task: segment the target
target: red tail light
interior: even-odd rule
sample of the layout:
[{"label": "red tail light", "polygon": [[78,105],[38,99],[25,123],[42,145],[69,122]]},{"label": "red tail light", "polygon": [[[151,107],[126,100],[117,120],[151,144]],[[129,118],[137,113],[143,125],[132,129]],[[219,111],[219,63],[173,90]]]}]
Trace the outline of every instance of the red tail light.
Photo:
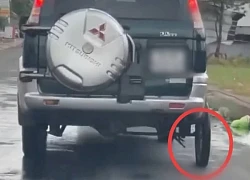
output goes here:
[{"label": "red tail light", "polygon": [[43,6],[44,2],[44,0],[35,0],[34,4],[36,5],[34,6],[41,8]]},{"label": "red tail light", "polygon": [[42,5],[43,7],[44,1],[45,0],[34,0],[33,6],[31,12],[30,16],[27,22],[27,24],[34,25],[40,24],[39,23],[39,18]]},{"label": "red tail light", "polygon": [[188,0],[189,11],[190,11],[194,24],[194,28],[203,33],[205,33],[204,26],[202,19],[202,18],[199,8],[197,0]]},{"label": "red tail light", "polygon": [[185,106],[185,104],[181,103],[170,103],[169,105],[169,109],[183,109]]}]

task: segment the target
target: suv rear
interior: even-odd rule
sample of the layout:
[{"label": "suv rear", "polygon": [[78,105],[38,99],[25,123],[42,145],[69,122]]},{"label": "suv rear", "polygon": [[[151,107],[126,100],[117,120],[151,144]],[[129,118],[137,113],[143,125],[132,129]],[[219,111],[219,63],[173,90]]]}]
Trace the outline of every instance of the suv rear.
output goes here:
[{"label": "suv rear", "polygon": [[[81,126],[91,126],[104,136],[112,136],[128,133],[126,128],[140,126],[147,126],[156,128],[159,141],[167,141],[170,128],[176,118],[182,113],[190,109],[198,107],[205,107],[205,96],[207,85],[205,37],[203,25],[196,0],[101,0],[97,1],[89,0],[35,0],[33,8],[29,19],[22,29],[25,34],[22,56],[19,61],[18,98],[18,107],[19,123],[22,127],[23,145],[23,151],[25,156],[29,157],[44,156],[46,151],[47,128],[52,135],[61,136],[66,125]],[[103,85],[74,87],[71,81],[73,77],[62,72],[52,73],[52,65],[55,61],[55,57],[60,57],[58,61],[67,57],[69,59],[77,57],[70,52],[79,50],[71,44],[66,44],[69,52],[59,48],[56,52],[51,52],[49,45],[49,36],[59,19],[70,15],[78,9],[88,9],[93,12],[97,9],[110,14],[123,29],[127,40],[124,46],[128,47],[127,52],[123,51],[126,62],[122,71],[113,81]],[[179,125],[183,137],[190,135],[189,130],[192,124],[196,123],[203,113],[197,113],[189,116],[185,122]],[[101,73],[97,69],[88,73],[84,79],[90,84],[96,81],[89,78]],[[97,23],[92,27],[95,28],[94,35],[101,37],[100,33],[105,32],[105,27]],[[114,49],[109,49],[108,53],[112,54],[114,50],[122,47],[118,46]],[[81,69],[80,65],[73,64],[75,68]],[[106,56],[102,59],[109,61]],[[81,26],[85,26],[83,21]]]}]

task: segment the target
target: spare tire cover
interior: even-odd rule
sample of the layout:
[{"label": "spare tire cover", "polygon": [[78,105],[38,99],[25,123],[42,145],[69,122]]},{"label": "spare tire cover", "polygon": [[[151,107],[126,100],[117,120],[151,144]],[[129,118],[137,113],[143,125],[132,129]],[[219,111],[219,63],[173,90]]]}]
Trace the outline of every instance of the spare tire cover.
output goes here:
[{"label": "spare tire cover", "polygon": [[123,73],[129,65],[129,60],[128,56],[129,52],[129,44],[127,36],[119,23],[115,19],[105,12],[95,9],[80,9],[69,13],[60,18],[51,29],[48,36],[46,48],[48,67],[55,79],[65,86],[76,91],[90,92],[99,90],[106,87],[118,79]]}]

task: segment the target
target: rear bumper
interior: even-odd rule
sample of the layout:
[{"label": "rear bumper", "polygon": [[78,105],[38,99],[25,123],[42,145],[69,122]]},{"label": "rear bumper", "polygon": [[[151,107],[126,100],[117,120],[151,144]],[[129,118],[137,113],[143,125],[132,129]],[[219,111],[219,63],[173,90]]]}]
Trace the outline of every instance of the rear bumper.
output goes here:
[{"label": "rear bumper", "polygon": [[[205,102],[204,103],[204,98],[194,97],[185,98],[171,97],[166,97],[161,99],[150,97],[145,98],[145,100],[141,101],[131,101],[131,103],[125,104],[118,104],[115,98],[82,98],[68,97],[46,96],[41,95],[38,93],[26,93],[25,96],[25,101],[29,109],[52,110],[52,109],[59,110],[65,110],[69,109],[76,110],[82,110],[87,111],[85,110],[93,111],[91,110],[99,111],[134,112],[148,112],[171,113],[177,113],[185,111],[194,108],[199,107],[203,107]],[[45,105],[44,100],[57,100],[59,101],[58,105]],[[172,103],[181,103],[185,105],[183,108],[171,108],[170,105]]]}]

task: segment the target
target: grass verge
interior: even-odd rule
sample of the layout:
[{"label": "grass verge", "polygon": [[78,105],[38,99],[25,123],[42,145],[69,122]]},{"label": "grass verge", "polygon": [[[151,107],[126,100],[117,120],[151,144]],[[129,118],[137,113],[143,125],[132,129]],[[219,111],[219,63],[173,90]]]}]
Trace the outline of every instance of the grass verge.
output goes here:
[{"label": "grass verge", "polygon": [[247,63],[238,64],[236,65],[232,63],[228,62],[224,62],[222,63],[217,63],[219,64],[214,63],[208,64],[207,70],[209,77],[209,84],[214,85],[222,89],[229,90],[236,94],[250,97],[250,65]]}]

